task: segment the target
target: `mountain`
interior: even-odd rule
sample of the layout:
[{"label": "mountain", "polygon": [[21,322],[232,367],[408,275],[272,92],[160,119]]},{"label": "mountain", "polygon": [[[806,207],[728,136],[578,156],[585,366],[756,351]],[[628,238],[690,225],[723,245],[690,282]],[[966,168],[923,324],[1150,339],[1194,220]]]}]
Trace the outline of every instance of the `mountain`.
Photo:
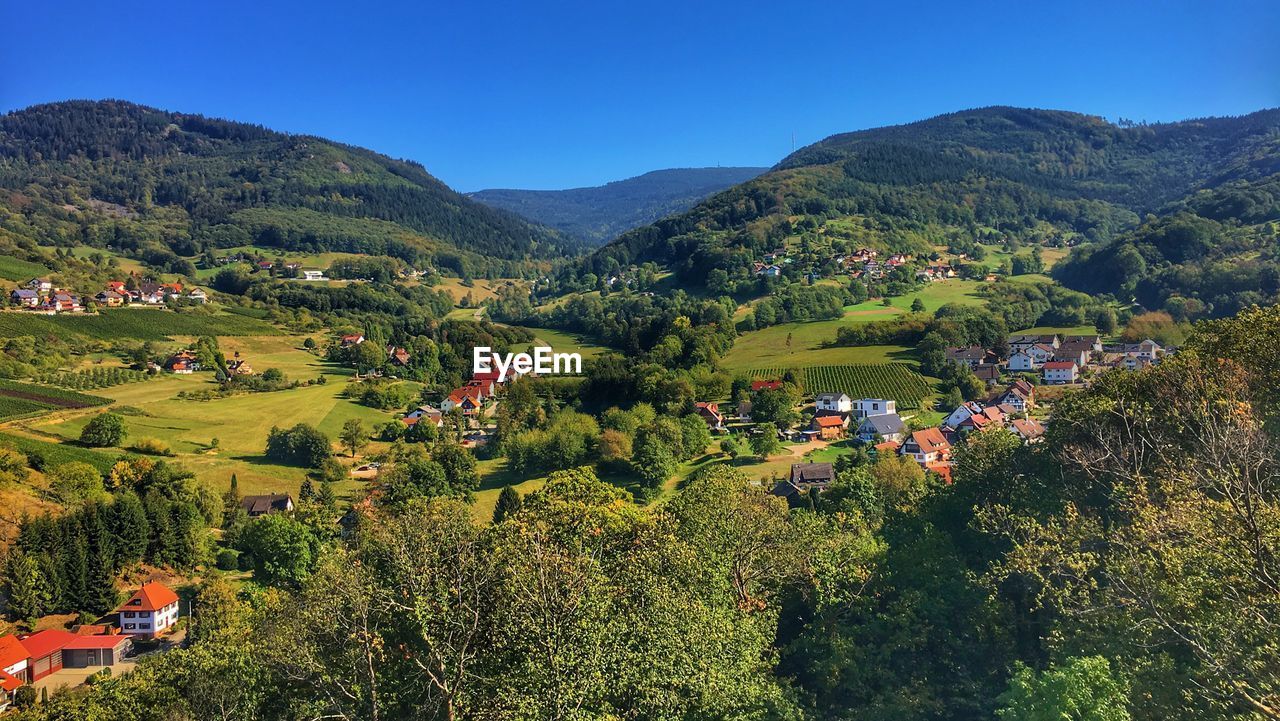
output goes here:
[{"label": "mountain", "polygon": [[0,116],[0,190],[1,231],[9,244],[80,244],[108,248],[181,273],[194,257],[215,249],[255,245],[270,251],[308,252],[343,251],[396,257],[412,264],[434,264],[465,274],[516,272],[531,260],[558,258],[578,251],[578,243],[508,212],[467,199],[430,175],[421,165],[316,137],[277,132],[258,126],[109,100],[65,102],[35,106]]},{"label": "mountain", "polygon": [[[751,279],[752,263],[779,246],[875,247],[882,250],[927,253],[936,245],[1013,240],[1045,245],[1080,246],[1058,273],[1064,283],[1094,293],[1136,294],[1144,305],[1155,308],[1189,293],[1223,314],[1240,305],[1242,289],[1197,288],[1180,269],[1248,261],[1264,280],[1273,261],[1265,239],[1277,217],[1276,174],[1280,172],[1280,110],[1266,110],[1239,117],[1208,118],[1153,125],[1115,125],[1097,117],[1061,111],[992,107],[949,114],[910,124],[837,135],[794,152],[766,174],[712,196],[687,211],[631,231],[593,253],[568,273],[600,275],[648,261],[673,269],[686,286],[697,286],[714,276],[720,289]],[[1186,248],[1164,256],[1156,248],[1176,241],[1138,242],[1132,235],[1178,214],[1202,218]],[[1146,247],[1141,268],[1126,254],[1132,273],[1104,272],[1120,250],[1103,251],[1119,243]],[[1159,290],[1143,283],[1157,274],[1165,280]],[[1261,293],[1246,298],[1275,298],[1265,283]],[[1186,230],[1177,224],[1174,237]]]},{"label": "mountain", "polygon": [[624,232],[687,209],[707,196],[756,177],[768,169],[747,167],[713,167],[658,170],[601,186],[552,191],[501,189],[482,190],[468,194],[472,198],[486,204],[513,212],[576,238],[598,245],[614,238]]}]

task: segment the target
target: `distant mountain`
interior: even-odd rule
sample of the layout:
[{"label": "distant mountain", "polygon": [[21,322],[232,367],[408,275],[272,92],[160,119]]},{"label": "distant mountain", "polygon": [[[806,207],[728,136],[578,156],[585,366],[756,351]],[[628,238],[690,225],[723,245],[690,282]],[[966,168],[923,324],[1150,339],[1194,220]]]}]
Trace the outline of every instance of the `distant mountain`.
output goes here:
[{"label": "distant mountain", "polygon": [[108,248],[176,272],[190,272],[192,261],[221,248],[255,245],[267,252],[353,252],[396,257],[413,264],[443,266],[470,275],[517,272],[532,260],[559,258],[578,251],[578,242],[505,211],[472,201],[432,177],[421,165],[320,138],[276,132],[259,126],[151,108],[120,101],[72,101],[30,107],[0,116],[0,190],[0,235],[0,240],[19,245],[76,243]]},{"label": "distant mountain", "polygon": [[595,244],[601,244],[628,230],[653,222],[665,216],[685,210],[712,194],[755,177],[768,169],[747,167],[713,167],[658,170],[601,186],[552,191],[493,189],[470,193],[469,197],[489,205],[516,213],[573,237]]},{"label": "distant mountain", "polygon": [[1280,110],[1266,110],[1239,117],[1209,118],[1154,125],[1118,126],[1098,117],[1060,111],[992,107],[949,114],[909,124],[837,135],[795,152],[766,174],[712,196],[688,210],[626,233],[581,261],[570,273],[603,277],[619,268],[651,261],[674,270],[684,287],[696,287],[715,277],[717,290],[752,282],[752,264],[777,247],[809,248],[870,246],[884,250],[929,253],[937,244],[1017,240],[1046,245],[1081,246],[1058,270],[1058,277],[1072,288],[1136,298],[1148,308],[1193,306],[1202,312],[1222,315],[1250,302],[1275,302],[1280,292],[1280,269],[1275,250],[1276,221],[1280,221]]}]

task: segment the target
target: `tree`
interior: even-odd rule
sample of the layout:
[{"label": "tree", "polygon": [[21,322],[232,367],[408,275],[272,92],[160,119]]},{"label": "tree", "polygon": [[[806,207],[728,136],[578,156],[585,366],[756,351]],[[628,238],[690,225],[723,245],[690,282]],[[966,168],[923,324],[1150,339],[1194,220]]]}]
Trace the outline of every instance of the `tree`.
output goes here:
[{"label": "tree", "polygon": [[706,422],[698,414],[687,414],[680,419],[682,456],[684,460],[693,459],[704,453],[712,441],[710,430]]},{"label": "tree", "polygon": [[127,489],[116,494],[112,507],[112,530],[116,540],[117,561],[123,564],[140,562],[145,558],[151,531],[143,505],[137,494]]},{"label": "tree", "polygon": [[753,453],[763,460],[767,460],[768,456],[778,453],[782,449],[782,445],[773,426],[768,424],[761,424],[756,427],[756,433],[752,437],[750,443]]},{"label": "tree", "polygon": [[332,444],[328,437],[310,425],[299,423],[287,431],[274,426],[269,432],[266,451],[267,457],[278,462],[299,465],[312,468],[319,468],[323,462],[331,456]]},{"label": "tree", "polygon": [[1107,306],[1098,311],[1095,317],[1094,325],[1099,334],[1106,336],[1113,335],[1116,331],[1118,326],[1115,311]]},{"label": "tree", "polygon": [[113,413],[103,413],[96,416],[88,422],[82,430],[79,441],[89,446],[98,447],[119,446],[127,436],[127,431],[122,417]]},{"label": "tree", "polygon": [[1001,706],[996,713],[999,718],[1006,721],[1061,721],[1069,719],[1083,721],[1129,721],[1125,684],[1114,675],[1107,659],[1098,656],[1070,658],[1064,666],[1053,666],[1039,674],[1019,663],[1006,691],[998,700]]},{"label": "tree", "polygon": [[623,431],[607,428],[601,434],[598,444],[598,449],[601,460],[606,463],[624,464],[630,461],[633,453],[633,445],[632,438]]},{"label": "tree", "polygon": [[632,469],[640,478],[645,487],[649,489],[659,489],[675,472],[678,466],[678,462],[668,445],[656,436],[647,434],[640,437],[632,461]]},{"label": "tree", "polygon": [[85,462],[73,461],[54,466],[46,472],[52,490],[65,506],[101,498],[105,492],[101,473],[93,466]]},{"label": "tree", "polygon": [[254,575],[259,581],[273,585],[298,586],[309,574],[315,564],[319,541],[309,527],[287,514],[273,513],[254,519],[247,524],[239,540],[240,550],[251,555],[254,562]]},{"label": "tree", "polygon": [[349,450],[351,457],[355,457],[357,453],[369,444],[369,432],[364,422],[358,418],[351,418],[344,423],[339,438],[344,447]]},{"label": "tree", "polygon": [[47,580],[35,558],[20,550],[16,550],[11,553],[6,569],[6,589],[8,613],[11,619],[31,621],[52,611],[52,599]]},{"label": "tree", "polygon": [[478,476],[476,470],[476,459],[469,451],[457,444],[442,441],[437,443],[432,452],[432,459],[444,469],[445,477],[449,487],[454,491],[464,493],[476,490],[478,486]]},{"label": "tree", "polygon": [[917,297],[913,301],[910,308],[911,312],[916,313],[921,313],[925,311],[925,306],[921,298]]},{"label": "tree", "polygon": [[522,500],[520,494],[514,487],[507,485],[501,490],[495,509],[493,519],[493,523],[500,523],[504,520],[512,516],[519,511],[522,505]]}]

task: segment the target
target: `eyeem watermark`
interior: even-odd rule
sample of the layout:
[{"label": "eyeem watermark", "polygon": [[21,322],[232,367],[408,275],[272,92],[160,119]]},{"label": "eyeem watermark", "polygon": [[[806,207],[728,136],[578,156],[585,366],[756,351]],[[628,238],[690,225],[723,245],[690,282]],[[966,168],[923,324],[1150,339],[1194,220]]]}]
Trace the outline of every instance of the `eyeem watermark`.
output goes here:
[{"label": "eyeem watermark", "polygon": [[490,373],[497,371],[499,383],[505,382],[509,374],[517,376],[533,372],[539,375],[562,374],[580,374],[582,370],[582,359],[580,353],[554,353],[550,347],[540,346],[534,348],[534,353],[511,353],[501,354],[495,353],[488,347],[474,347],[473,352],[473,374]]}]

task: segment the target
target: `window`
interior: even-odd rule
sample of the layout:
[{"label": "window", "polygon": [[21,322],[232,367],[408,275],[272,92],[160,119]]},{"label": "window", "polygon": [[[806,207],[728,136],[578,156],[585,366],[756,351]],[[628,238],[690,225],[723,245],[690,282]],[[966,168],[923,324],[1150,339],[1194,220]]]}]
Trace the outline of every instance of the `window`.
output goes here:
[{"label": "window", "polygon": [[136,629],[137,624],[133,623],[127,623],[123,625],[126,630],[132,630]]},{"label": "window", "polygon": [[131,619],[135,617],[135,613],[133,612],[124,612],[124,617],[127,618]]}]

